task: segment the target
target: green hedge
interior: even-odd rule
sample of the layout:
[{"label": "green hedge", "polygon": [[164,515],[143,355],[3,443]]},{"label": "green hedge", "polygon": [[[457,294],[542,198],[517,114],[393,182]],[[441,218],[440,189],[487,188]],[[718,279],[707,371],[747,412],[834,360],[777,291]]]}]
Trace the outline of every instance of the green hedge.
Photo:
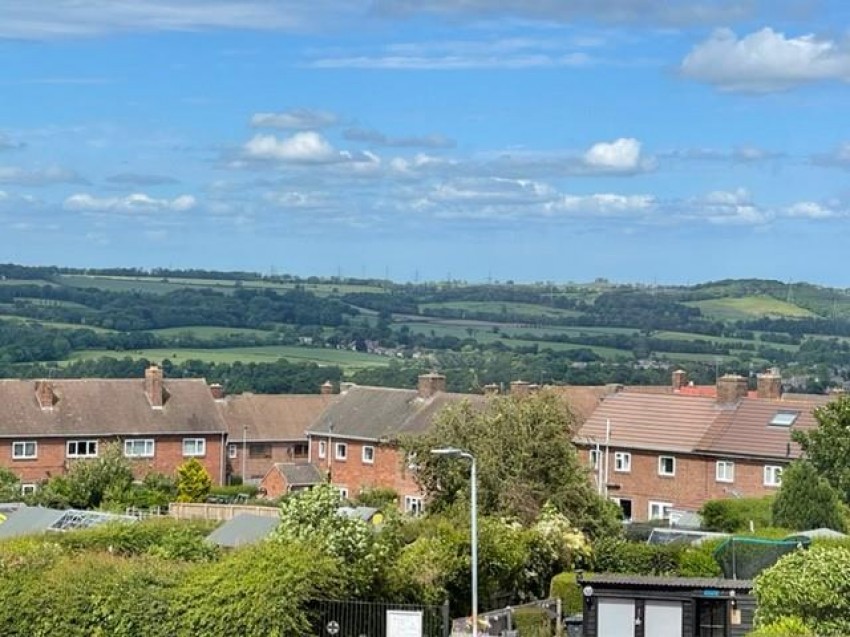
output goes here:
[{"label": "green hedge", "polygon": [[512,619],[514,627],[522,637],[551,637],[552,633],[552,621],[548,613],[545,609],[534,607],[526,607],[513,610]]},{"label": "green hedge", "polygon": [[563,612],[564,616],[581,613],[583,609],[583,597],[579,586],[576,580],[577,576],[575,572],[566,572],[553,576],[551,583],[549,596],[553,598],[561,598]]},{"label": "green hedge", "polygon": [[711,554],[713,546],[709,544],[697,547],[679,544],[658,545],[614,539],[602,539],[594,544],[590,570],[597,572],[624,573],[647,575],[662,575],[700,577],[716,576],[720,574],[720,567]]},{"label": "green hedge", "polygon": [[731,533],[750,530],[750,522],[758,530],[772,525],[772,515],[773,495],[761,498],[747,498],[712,500],[705,503],[700,511],[704,530]]}]

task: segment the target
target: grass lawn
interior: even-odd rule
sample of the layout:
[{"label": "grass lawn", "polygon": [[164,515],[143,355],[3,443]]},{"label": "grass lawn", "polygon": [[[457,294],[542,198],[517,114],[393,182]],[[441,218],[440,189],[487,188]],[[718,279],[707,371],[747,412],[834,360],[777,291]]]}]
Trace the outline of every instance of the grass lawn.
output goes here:
[{"label": "grass lawn", "polygon": [[249,362],[274,362],[281,358],[295,362],[308,361],[326,366],[335,365],[347,370],[386,365],[390,362],[389,358],[375,355],[343,350],[289,346],[256,347],[216,349],[190,349],[176,348],[122,351],[104,350],[88,350],[76,352],[70,356],[70,360],[87,359],[105,357],[122,358],[128,356],[134,358],[144,358],[154,361],[161,361],[167,358],[174,362],[181,362],[192,359],[218,363]]},{"label": "grass lawn", "polygon": [[689,306],[697,307],[707,316],[721,320],[743,320],[767,316],[776,317],[802,318],[815,316],[812,312],[796,305],[768,296],[759,295],[734,298],[711,299],[686,303]]}]

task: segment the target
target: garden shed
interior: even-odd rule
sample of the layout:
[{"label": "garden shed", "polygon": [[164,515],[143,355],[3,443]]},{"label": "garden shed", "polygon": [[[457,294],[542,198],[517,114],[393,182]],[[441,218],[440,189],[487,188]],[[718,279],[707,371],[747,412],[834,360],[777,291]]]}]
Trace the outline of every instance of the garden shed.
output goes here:
[{"label": "garden shed", "polygon": [[742,637],[752,630],[756,600],[752,594],[752,581],[717,578],[693,578],[645,576],[622,574],[580,574],[577,580],[584,598],[583,611],[584,637]]}]

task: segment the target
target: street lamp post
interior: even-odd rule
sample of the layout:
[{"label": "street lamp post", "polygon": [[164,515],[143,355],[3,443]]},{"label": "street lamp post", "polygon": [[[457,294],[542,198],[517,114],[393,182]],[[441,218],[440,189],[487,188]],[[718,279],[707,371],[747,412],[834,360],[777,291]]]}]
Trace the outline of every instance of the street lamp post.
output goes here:
[{"label": "street lamp post", "polygon": [[472,633],[473,637],[478,637],[478,544],[477,521],[477,474],[475,457],[470,453],[457,448],[440,448],[431,450],[432,454],[441,456],[470,459],[471,463],[470,481],[471,485],[471,508],[470,512],[471,524],[471,575]]}]

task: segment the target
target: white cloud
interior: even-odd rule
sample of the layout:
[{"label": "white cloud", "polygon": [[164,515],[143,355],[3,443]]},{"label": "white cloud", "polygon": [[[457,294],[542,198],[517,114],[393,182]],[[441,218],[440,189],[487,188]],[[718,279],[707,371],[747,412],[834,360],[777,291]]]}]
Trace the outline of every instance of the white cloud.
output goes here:
[{"label": "white cloud", "polygon": [[257,113],[252,116],[250,124],[254,127],[260,127],[301,130],[306,130],[330,127],[339,123],[339,117],[335,114],[330,112],[307,109],[294,109],[278,113]]},{"label": "white cloud", "polygon": [[565,213],[598,216],[609,216],[631,214],[638,218],[653,211],[656,204],[655,197],[648,195],[624,195],[603,193],[588,195],[565,195],[547,206],[547,211],[551,213]]},{"label": "white cloud", "polygon": [[342,161],[346,159],[321,135],[312,131],[294,133],[291,137],[281,138],[271,135],[258,134],[246,143],[243,148],[244,156],[250,159],[261,160],[269,160],[296,163],[329,163]]},{"label": "white cloud", "polygon": [[728,150],[712,148],[689,148],[660,153],[661,157],[679,160],[728,162],[745,164],[750,163],[756,163],[779,158],[784,155],[779,152],[767,150],[753,145],[745,145]]},{"label": "white cloud", "polygon": [[389,136],[376,130],[363,128],[351,128],[343,131],[343,136],[346,140],[365,142],[381,146],[394,147],[450,148],[455,147],[455,141],[444,136],[435,134],[419,136]]},{"label": "white cloud", "polygon": [[845,213],[836,207],[815,202],[809,201],[805,201],[796,203],[786,209],[785,214],[790,217],[800,218],[812,220],[818,220],[829,219],[844,215]]},{"label": "white cloud", "polygon": [[695,46],[681,64],[681,72],[687,77],[711,84],[723,91],[761,93],[784,90],[807,83],[830,80],[850,81],[850,48],[847,44],[819,38],[810,34],[797,37],[789,37],[768,27],[740,38],[730,29],[717,29],[709,39]]},{"label": "white cloud", "polygon": [[633,138],[620,138],[612,142],[601,142],[593,145],[584,155],[584,161],[590,167],[604,170],[623,171],[631,171],[639,168],[641,157],[641,145],[639,141]]},{"label": "white cloud", "polygon": [[0,166],[0,183],[27,186],[44,186],[65,183],[86,183],[75,171],[57,166],[31,169],[14,166]]},{"label": "white cloud", "polygon": [[770,211],[761,208],[754,203],[750,194],[746,189],[740,188],[733,191],[717,191],[711,192],[701,198],[693,199],[681,205],[685,210],[685,215],[717,225],[763,225],[772,219],[773,215]]},{"label": "white cloud", "polygon": [[429,199],[436,202],[451,203],[503,204],[524,205],[551,199],[556,194],[555,190],[546,184],[528,180],[516,180],[497,178],[462,178],[439,184],[429,195]]},{"label": "white cloud", "polygon": [[844,142],[837,148],[831,152],[812,156],[811,161],[817,165],[842,168],[850,168],[850,142]]},{"label": "white cloud", "polygon": [[173,199],[155,198],[143,193],[136,193],[123,197],[115,197],[101,198],[85,193],[77,193],[65,199],[63,206],[66,210],[84,212],[104,212],[137,213],[142,214],[160,212],[185,212],[195,207],[197,203],[195,197],[188,195],[182,195]]}]

